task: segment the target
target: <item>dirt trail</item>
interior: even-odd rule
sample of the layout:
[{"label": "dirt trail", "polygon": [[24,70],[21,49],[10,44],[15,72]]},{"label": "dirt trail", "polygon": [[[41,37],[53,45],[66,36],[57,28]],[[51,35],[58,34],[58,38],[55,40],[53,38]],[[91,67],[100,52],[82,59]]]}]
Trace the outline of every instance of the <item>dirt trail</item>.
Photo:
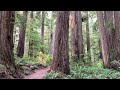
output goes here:
[{"label": "dirt trail", "polygon": [[42,69],[38,70],[34,71],[36,72],[32,74],[24,77],[23,79],[43,79],[45,77],[47,73],[50,69],[50,67],[49,67]]}]

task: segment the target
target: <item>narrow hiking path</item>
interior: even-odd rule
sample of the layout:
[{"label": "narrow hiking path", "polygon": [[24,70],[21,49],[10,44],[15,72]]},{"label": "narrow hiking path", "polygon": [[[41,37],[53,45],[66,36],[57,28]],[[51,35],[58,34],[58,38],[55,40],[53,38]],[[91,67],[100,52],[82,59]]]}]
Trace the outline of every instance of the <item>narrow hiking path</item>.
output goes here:
[{"label": "narrow hiking path", "polygon": [[47,73],[50,69],[50,67],[46,67],[48,68],[39,69],[41,70],[36,70],[35,73],[32,74],[24,77],[23,79],[43,79],[46,75]]}]

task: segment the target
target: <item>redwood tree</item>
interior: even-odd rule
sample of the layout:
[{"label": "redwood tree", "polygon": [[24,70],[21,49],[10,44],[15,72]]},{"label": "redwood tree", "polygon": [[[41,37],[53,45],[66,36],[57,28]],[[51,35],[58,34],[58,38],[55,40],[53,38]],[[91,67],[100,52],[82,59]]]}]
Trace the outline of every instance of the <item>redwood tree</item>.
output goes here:
[{"label": "redwood tree", "polygon": [[23,57],[24,53],[24,49],[25,39],[26,28],[27,18],[28,11],[23,11],[23,16],[21,24],[19,36],[19,40],[17,50],[17,56],[19,57]]},{"label": "redwood tree", "polygon": [[79,11],[73,11],[72,14],[72,18],[73,16],[72,21],[72,45],[73,55],[74,61],[75,61],[81,58],[83,53],[83,42],[82,29],[82,22],[81,17],[82,19],[81,14],[81,12]]},{"label": "redwood tree", "polygon": [[115,36],[114,34],[115,38],[114,41],[116,42],[114,44],[116,45],[114,45],[116,49],[116,54],[117,60],[120,60],[120,11],[114,11],[114,16],[115,28],[114,32]]},{"label": "redwood tree", "polygon": [[98,24],[99,28],[100,38],[102,50],[103,62],[103,67],[106,68],[110,68],[110,58],[109,45],[109,39],[108,35],[107,30],[105,27],[105,25],[103,17],[104,14],[103,11],[97,11]]},{"label": "redwood tree", "polygon": [[0,11],[0,64],[5,66],[7,70],[8,71],[3,71],[6,72],[8,74],[13,74],[15,71],[15,63],[13,51],[13,46],[14,48],[13,41],[13,32],[15,17],[15,12],[13,11]]},{"label": "redwood tree", "polygon": [[51,69],[55,71],[59,71],[65,74],[69,74],[70,73],[69,64],[69,48],[68,44],[69,28],[69,11],[58,11],[57,14],[57,19],[56,26],[55,37],[54,48],[53,63],[51,67]]},{"label": "redwood tree", "polygon": [[116,52],[115,47],[115,34],[114,23],[114,19],[113,15],[114,15],[113,11],[104,11],[104,14],[105,26],[108,36],[109,42],[108,41],[109,45],[110,59],[111,60],[117,59],[116,58],[114,54]]}]

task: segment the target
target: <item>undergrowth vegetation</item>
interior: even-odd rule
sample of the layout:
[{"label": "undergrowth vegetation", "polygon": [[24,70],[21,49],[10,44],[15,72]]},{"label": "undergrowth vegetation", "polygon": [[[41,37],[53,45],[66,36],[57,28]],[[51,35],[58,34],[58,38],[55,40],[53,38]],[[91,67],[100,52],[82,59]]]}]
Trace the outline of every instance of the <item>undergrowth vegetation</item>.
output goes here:
[{"label": "undergrowth vegetation", "polygon": [[115,70],[109,69],[104,69],[100,66],[103,66],[99,63],[101,62],[97,63],[96,65],[92,66],[83,66],[82,64],[82,66],[79,64],[74,64],[69,67],[71,67],[71,71],[70,75],[65,75],[58,72],[50,71],[52,72],[48,73],[48,75],[44,78],[49,79],[120,79],[120,72]]},{"label": "undergrowth vegetation", "polygon": [[15,60],[17,65],[22,64],[41,64],[45,66],[47,66],[51,64],[52,60],[52,56],[48,54],[44,54],[40,52],[39,56],[35,57],[37,58],[25,56],[22,58],[20,58],[16,56],[15,59],[17,60]]}]

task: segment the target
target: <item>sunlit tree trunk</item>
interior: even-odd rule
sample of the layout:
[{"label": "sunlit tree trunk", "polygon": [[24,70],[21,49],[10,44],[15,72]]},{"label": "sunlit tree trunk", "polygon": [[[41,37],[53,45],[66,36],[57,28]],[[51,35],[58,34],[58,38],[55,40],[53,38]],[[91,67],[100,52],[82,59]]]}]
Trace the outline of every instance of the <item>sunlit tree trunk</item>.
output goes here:
[{"label": "sunlit tree trunk", "polygon": [[31,57],[33,57],[33,38],[32,40],[31,35],[33,31],[33,11],[31,11],[30,16],[31,20],[29,21],[31,21],[30,32],[29,44],[29,48],[28,55]]},{"label": "sunlit tree trunk", "polygon": [[23,57],[24,53],[25,37],[26,29],[27,17],[28,11],[23,11],[23,16],[21,24],[19,36],[19,40],[17,50],[17,56],[19,57]]}]

